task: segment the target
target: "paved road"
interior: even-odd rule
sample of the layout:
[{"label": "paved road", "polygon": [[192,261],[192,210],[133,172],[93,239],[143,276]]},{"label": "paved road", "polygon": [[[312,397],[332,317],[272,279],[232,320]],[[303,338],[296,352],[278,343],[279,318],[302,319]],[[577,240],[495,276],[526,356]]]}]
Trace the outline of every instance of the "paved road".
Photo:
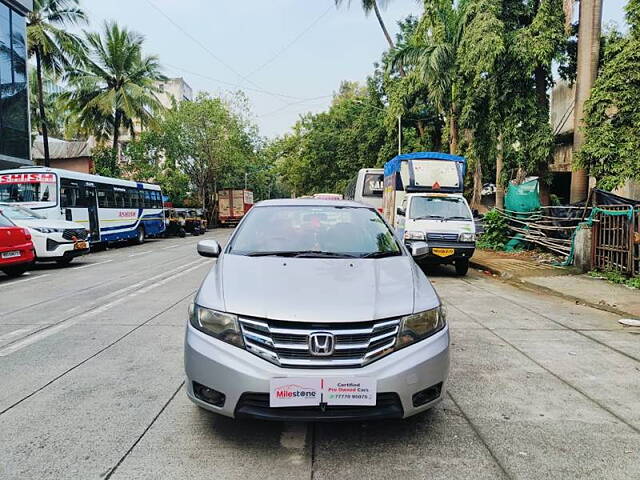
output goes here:
[{"label": "paved road", "polygon": [[[334,424],[296,424],[237,422],[198,410],[183,393],[182,342],[187,306],[211,263],[195,255],[196,238],[151,241],[142,246],[110,250],[86,257],[68,268],[43,268],[15,281],[0,276],[0,479],[144,479],[148,478],[293,479],[364,479],[563,478],[640,479],[640,332],[621,329],[615,316],[555,298],[524,291],[476,273],[462,280],[445,269],[432,272],[433,281],[448,307],[453,339],[452,375],[447,400],[430,412],[401,422]],[[208,237],[226,240],[229,231],[209,232]]]}]

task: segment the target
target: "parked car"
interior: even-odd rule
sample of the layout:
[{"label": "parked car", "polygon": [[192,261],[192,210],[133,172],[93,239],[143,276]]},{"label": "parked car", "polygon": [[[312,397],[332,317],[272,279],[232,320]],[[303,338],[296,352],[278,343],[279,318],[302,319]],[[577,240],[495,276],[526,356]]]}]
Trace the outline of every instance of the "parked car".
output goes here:
[{"label": "parked car", "polygon": [[40,215],[36,211],[18,205],[7,203],[0,203],[0,209],[5,217],[9,218],[15,225],[27,228],[31,234],[36,256],[36,261],[54,261],[61,265],[69,264],[75,258],[89,252],[90,248],[88,240],[89,233],[87,229],[80,224],[73,222],[46,218]]},{"label": "parked car", "polygon": [[374,208],[347,200],[270,200],[257,204],[243,219],[224,250],[214,239],[199,242],[198,253],[218,259],[202,285],[190,310],[185,343],[185,363],[188,396],[197,406],[229,417],[274,420],[359,420],[408,417],[436,405],[444,396],[449,370],[449,331],[441,301],[423,272],[416,264],[411,253]]},{"label": "parked car", "polygon": [[0,271],[4,272],[7,276],[16,277],[22,275],[34,261],[35,257],[34,248],[31,235],[27,229],[15,225],[10,219],[3,215],[1,208],[0,211]]}]

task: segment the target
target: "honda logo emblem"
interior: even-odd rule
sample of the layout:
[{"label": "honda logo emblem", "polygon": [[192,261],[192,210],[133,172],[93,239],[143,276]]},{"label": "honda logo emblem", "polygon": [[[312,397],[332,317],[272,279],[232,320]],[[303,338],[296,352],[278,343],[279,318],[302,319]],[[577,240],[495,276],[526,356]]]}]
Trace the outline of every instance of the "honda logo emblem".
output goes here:
[{"label": "honda logo emblem", "polygon": [[335,349],[335,338],[333,334],[326,332],[314,332],[309,335],[309,349],[310,353],[314,356],[329,356],[333,354]]}]

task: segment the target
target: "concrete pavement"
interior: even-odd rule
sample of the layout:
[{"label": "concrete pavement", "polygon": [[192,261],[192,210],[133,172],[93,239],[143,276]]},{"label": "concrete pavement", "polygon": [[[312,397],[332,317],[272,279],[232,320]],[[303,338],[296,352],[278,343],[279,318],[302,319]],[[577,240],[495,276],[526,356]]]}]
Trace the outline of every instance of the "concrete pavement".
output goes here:
[{"label": "concrete pavement", "polygon": [[[65,269],[43,268],[20,280],[0,279],[0,479],[145,479],[149,478],[300,479],[365,478],[369,479],[584,478],[636,479],[640,477],[640,413],[636,407],[640,392],[640,329],[622,329],[616,315],[542,293],[523,290],[477,273],[459,279],[448,267],[428,272],[448,308],[452,337],[452,369],[447,400],[430,412],[399,422],[328,424],[292,424],[233,421],[200,410],[187,400],[183,391],[182,343],[187,306],[212,262],[197,256],[194,245],[201,237],[158,241],[94,254]],[[208,238],[226,239],[230,230],[208,232]]]}]

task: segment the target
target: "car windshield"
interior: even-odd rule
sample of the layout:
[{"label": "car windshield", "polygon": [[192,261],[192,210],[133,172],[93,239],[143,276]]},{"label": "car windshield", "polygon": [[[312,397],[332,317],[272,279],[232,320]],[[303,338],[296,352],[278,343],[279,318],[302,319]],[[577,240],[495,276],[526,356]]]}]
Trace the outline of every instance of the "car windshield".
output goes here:
[{"label": "car windshield", "polygon": [[471,213],[464,199],[459,197],[450,197],[430,196],[420,197],[412,197],[409,218],[414,219],[435,219],[452,220],[471,221]]},{"label": "car windshield", "polygon": [[27,208],[15,205],[0,205],[0,211],[3,215],[12,220],[29,220],[44,219],[44,217],[31,210]]},{"label": "car windshield", "polygon": [[14,225],[9,219],[1,214],[0,215],[0,227],[13,227]]},{"label": "car windshield", "polygon": [[267,256],[271,255],[305,257],[367,257],[371,258],[401,255],[401,250],[390,229],[376,212],[368,208],[325,206],[285,206],[257,207],[250,211],[230,245],[229,253],[238,255],[259,256]]}]

